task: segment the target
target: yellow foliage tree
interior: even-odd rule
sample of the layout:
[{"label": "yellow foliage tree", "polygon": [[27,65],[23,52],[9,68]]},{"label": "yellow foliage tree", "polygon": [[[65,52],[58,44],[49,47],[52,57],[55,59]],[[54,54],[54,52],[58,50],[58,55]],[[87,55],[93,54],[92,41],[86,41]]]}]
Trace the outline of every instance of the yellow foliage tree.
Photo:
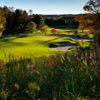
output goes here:
[{"label": "yellow foliage tree", "polygon": [[5,19],[3,16],[3,12],[1,10],[0,12],[0,35],[1,37],[2,33],[5,29],[6,20]]}]

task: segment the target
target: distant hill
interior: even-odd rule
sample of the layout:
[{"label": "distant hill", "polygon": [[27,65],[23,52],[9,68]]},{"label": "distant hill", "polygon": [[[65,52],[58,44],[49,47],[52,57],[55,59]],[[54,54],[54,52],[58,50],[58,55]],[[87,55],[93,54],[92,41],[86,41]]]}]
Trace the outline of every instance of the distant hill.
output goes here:
[{"label": "distant hill", "polygon": [[57,14],[53,15],[40,15],[44,18],[56,18],[61,16],[66,17],[73,17],[82,15],[84,14],[63,14],[55,15]]}]

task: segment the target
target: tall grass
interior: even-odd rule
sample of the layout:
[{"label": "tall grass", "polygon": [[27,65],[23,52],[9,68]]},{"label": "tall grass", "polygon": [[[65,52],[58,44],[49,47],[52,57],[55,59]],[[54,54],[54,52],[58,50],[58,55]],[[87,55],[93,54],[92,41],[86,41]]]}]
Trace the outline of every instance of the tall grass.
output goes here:
[{"label": "tall grass", "polygon": [[21,58],[18,60],[13,59],[9,59],[9,62],[5,63],[1,61],[0,62],[0,100],[48,100],[82,100],[82,98],[85,98],[87,100],[99,100],[100,98],[100,52],[99,48],[96,47],[94,50],[88,50],[88,51],[77,49],[77,52],[74,54],[67,54],[61,55],[57,54],[49,57],[31,58]]}]

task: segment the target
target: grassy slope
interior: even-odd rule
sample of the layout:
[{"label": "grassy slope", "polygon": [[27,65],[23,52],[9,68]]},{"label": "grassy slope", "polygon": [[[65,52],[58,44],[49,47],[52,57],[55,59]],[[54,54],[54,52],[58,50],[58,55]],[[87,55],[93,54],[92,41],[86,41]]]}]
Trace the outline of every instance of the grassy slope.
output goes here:
[{"label": "grassy slope", "polygon": [[[39,56],[48,55],[55,52],[52,51],[54,50],[50,50],[48,46],[48,42],[49,43],[53,41],[57,41],[61,40],[60,41],[65,39],[65,36],[53,35],[49,35],[47,36],[35,36],[19,37],[14,36],[12,37],[7,37],[3,39],[0,39],[0,59],[5,59],[9,57],[10,56],[14,56],[16,59],[16,57],[20,57],[35,56]],[[67,41],[67,38],[66,39]]]},{"label": "grassy slope", "polygon": [[9,59],[9,56],[14,56],[14,58],[21,57],[35,56],[39,57],[37,56],[49,55],[55,52],[51,50],[50,50],[48,46],[49,43],[62,42],[66,42],[75,43],[75,41],[70,39],[70,37],[69,36],[65,36],[65,34],[53,34],[55,35],[41,36],[29,36],[23,37],[25,36],[21,37],[12,36],[14,37],[8,37],[0,39],[0,59],[5,59],[5,61],[8,57]]},{"label": "grassy slope", "polygon": [[12,55],[17,56],[15,57],[20,56],[25,56],[29,55],[32,56],[30,55],[38,56],[38,55],[40,56],[45,54],[49,54],[49,49],[47,43],[47,41],[49,41],[55,38],[57,38],[57,36],[31,36],[27,37],[20,37],[22,38],[18,37],[10,37],[3,39],[0,40],[0,59],[5,58],[5,56]]}]

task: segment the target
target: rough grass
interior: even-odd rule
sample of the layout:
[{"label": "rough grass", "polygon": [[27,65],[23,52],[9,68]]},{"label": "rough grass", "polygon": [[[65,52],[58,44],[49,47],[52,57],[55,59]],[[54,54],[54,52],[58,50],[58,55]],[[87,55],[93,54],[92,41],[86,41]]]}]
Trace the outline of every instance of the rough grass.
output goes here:
[{"label": "rough grass", "polygon": [[18,60],[9,58],[9,62],[5,63],[1,61],[0,62],[0,100],[40,100],[38,99],[45,100],[99,100],[100,98],[100,56],[98,56],[100,53],[100,48],[95,47],[94,50],[85,51],[83,50],[77,49],[77,51],[76,53],[72,55],[67,54],[61,55],[57,54],[54,56],[47,57],[31,58],[21,58]]}]

